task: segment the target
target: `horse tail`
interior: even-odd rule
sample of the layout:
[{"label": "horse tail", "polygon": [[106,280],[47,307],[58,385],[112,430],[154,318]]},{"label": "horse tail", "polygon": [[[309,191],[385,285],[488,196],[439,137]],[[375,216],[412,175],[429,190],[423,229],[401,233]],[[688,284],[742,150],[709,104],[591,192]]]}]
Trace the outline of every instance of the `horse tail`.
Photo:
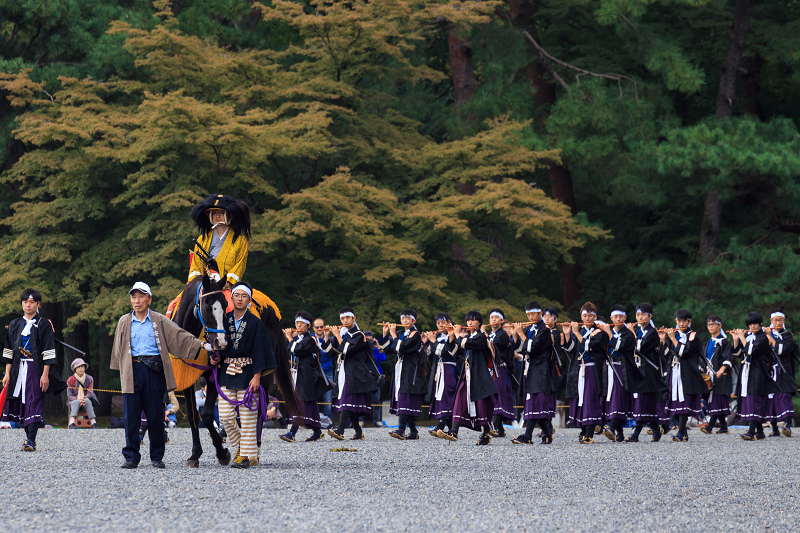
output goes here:
[{"label": "horse tail", "polygon": [[266,327],[272,343],[273,350],[276,360],[277,367],[274,373],[275,382],[288,409],[290,416],[296,416],[302,414],[301,403],[295,392],[291,375],[291,357],[283,334],[277,309],[271,305],[265,305],[261,313],[261,319]]}]

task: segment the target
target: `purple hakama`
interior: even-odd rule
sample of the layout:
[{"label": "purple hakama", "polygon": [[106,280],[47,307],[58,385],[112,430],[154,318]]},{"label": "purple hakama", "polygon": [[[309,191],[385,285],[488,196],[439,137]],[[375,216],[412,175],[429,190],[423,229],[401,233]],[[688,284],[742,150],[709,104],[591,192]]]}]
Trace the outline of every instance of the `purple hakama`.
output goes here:
[{"label": "purple hakama", "polygon": [[497,389],[494,399],[494,404],[493,415],[499,415],[506,419],[513,420],[516,418],[514,414],[514,396],[510,378],[506,368],[502,366],[496,366],[497,374],[495,381],[495,385]]},{"label": "purple hakama", "polygon": [[316,401],[303,401],[303,412],[302,416],[296,416],[292,417],[292,423],[305,426],[306,428],[315,429],[321,428],[319,406]]},{"label": "purple hakama", "polygon": [[422,407],[422,395],[417,394],[403,393],[397,394],[397,400],[395,400],[395,394],[393,390],[390,402],[390,413],[400,416],[401,415],[405,415],[413,417],[417,417],[421,415]]},{"label": "purple hakama", "polygon": [[768,400],[767,395],[748,394],[746,397],[739,397],[739,411],[742,422],[755,422],[762,423],[767,420],[768,412]]},{"label": "purple hakama", "polygon": [[667,403],[667,411],[672,415],[688,415],[698,417],[701,411],[701,395],[693,394],[684,394],[684,401],[677,400],[673,401],[669,396]]},{"label": "purple hakama", "polygon": [[[44,398],[41,390],[38,376],[33,362],[28,363],[28,369],[25,384],[25,403],[22,402],[22,398],[13,399],[9,397],[6,402],[5,414],[1,417],[3,421],[14,422],[17,427],[37,423],[41,425],[43,421],[42,415]],[[10,396],[13,391],[11,382],[6,393]]]},{"label": "purple hakama", "polygon": [[593,364],[586,364],[586,376],[584,382],[583,406],[579,406],[579,398],[572,398],[570,401],[570,412],[569,421],[573,426],[581,427],[601,424],[603,417],[603,404],[602,397],[599,395],[595,378]]},{"label": "purple hakama", "polygon": [[711,416],[726,416],[731,413],[730,404],[730,398],[724,394],[713,394],[710,401],[707,401],[707,413]]},{"label": "purple hakama", "polygon": [[466,384],[466,378],[459,383],[456,393],[453,412],[453,423],[461,427],[465,427],[477,431],[483,431],[483,428],[488,425],[493,413],[494,406],[492,396],[475,401],[476,413],[476,417],[470,417],[469,412]]},{"label": "purple hakama", "polygon": [[773,397],[767,397],[767,407],[766,420],[770,422],[778,422],[782,421],[788,417],[794,417],[793,401],[793,397],[792,393],[784,392],[781,392],[768,395]]},{"label": "purple hakama", "polygon": [[[605,406],[604,413],[606,421],[616,418],[626,421],[631,410],[631,394],[627,392],[617,379],[616,375],[611,370],[611,375],[608,376],[609,386],[612,387],[610,399],[606,396],[604,404]],[[621,365],[617,365],[621,370]]]},{"label": "purple hakama", "polygon": [[670,423],[670,415],[667,409],[667,402],[658,400],[656,402],[656,409],[658,416],[658,424],[665,425]]},{"label": "purple hakama", "polygon": [[555,416],[554,401],[554,396],[544,393],[526,393],[525,397],[523,415],[523,420],[528,420],[551,419]]},{"label": "purple hakama", "polygon": [[660,422],[659,417],[659,412],[657,398],[659,393],[649,392],[644,393],[636,393],[632,395],[632,418],[638,422]]},{"label": "purple hakama", "polygon": [[434,419],[451,418],[453,411],[457,387],[457,376],[455,370],[455,363],[443,362],[443,375],[440,379],[444,379],[443,390],[441,401],[436,399],[436,393],[437,383],[434,384],[434,393],[430,403],[429,409],[430,417]]},{"label": "purple hakama", "polygon": [[361,414],[371,414],[372,410],[371,403],[371,394],[367,392],[355,394],[349,394],[346,381],[342,388],[340,398],[335,399],[332,407],[334,412],[349,411]]}]

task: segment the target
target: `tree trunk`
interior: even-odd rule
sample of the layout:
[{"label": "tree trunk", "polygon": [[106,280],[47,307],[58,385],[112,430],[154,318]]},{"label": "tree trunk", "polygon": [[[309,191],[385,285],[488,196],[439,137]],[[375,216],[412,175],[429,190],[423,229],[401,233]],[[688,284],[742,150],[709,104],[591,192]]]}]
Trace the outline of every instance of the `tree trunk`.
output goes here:
[{"label": "tree trunk", "polygon": [[455,109],[457,114],[459,108],[470,100],[475,93],[478,87],[478,83],[474,73],[472,61],[472,50],[470,40],[461,37],[455,29],[450,29],[448,36],[450,66],[455,98]]},{"label": "tree trunk", "polygon": [[[547,108],[555,104],[557,99],[556,88],[546,77],[547,70],[535,54],[533,59],[526,69],[526,75],[529,82],[534,89],[532,97],[535,105],[540,108]],[[578,212],[573,183],[570,172],[564,165],[551,165],[548,169],[548,178],[552,197],[568,206],[574,216]],[[568,308],[574,304],[580,293],[580,268],[578,264],[571,264],[561,263],[561,287],[564,306]],[[509,0],[509,8],[512,20],[517,26],[528,31],[533,37],[538,39],[534,15],[534,6],[529,2],[522,2],[518,0]],[[544,121],[547,113],[541,113],[542,118],[537,128],[544,129]]]},{"label": "tree trunk", "polygon": [[[737,75],[741,65],[746,36],[754,0],[736,0],[733,25],[728,51],[722,70],[717,98],[715,116],[719,119],[725,119],[732,115],[735,96]],[[718,241],[720,232],[722,209],[722,196],[715,186],[706,192],[701,229],[699,252],[701,258],[707,262],[713,261],[718,253]]]},{"label": "tree trunk", "polygon": [[[108,383],[111,373],[110,366],[110,353],[113,340],[112,336],[102,335],[98,338],[97,351],[97,356],[92,359],[96,362],[96,366],[88,372],[92,375],[96,389],[109,389]],[[96,393],[100,405],[96,413],[99,416],[106,416],[111,414],[112,402],[112,393]]]},{"label": "tree trunk", "polygon": [[[66,413],[66,393],[63,392],[57,396],[48,392],[44,394],[43,411],[43,416],[47,424],[49,418],[63,417]],[[44,301],[40,307],[40,312],[42,316],[49,319],[52,323],[55,330],[55,338],[61,338],[61,334],[63,327],[62,305],[57,302],[50,302]],[[56,360],[55,364],[51,366],[50,372],[57,372],[62,378],[66,378],[63,371],[64,363],[64,351],[56,344]]]}]

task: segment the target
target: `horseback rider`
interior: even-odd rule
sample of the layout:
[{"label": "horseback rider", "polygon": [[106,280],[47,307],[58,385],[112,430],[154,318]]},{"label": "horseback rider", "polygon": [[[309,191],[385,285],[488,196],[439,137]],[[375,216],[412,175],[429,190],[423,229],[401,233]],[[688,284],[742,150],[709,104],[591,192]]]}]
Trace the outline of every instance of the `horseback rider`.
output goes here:
[{"label": "horseback rider", "polygon": [[[219,194],[209,196],[192,208],[190,216],[201,233],[197,240],[199,246],[195,246],[192,256],[188,281],[206,272],[207,267],[201,256],[205,251],[215,260],[220,278],[225,280],[225,289],[229,291],[232,286],[242,280],[246,267],[250,234],[250,213],[247,204],[226,195]],[[214,274],[209,272],[210,277]]]}]

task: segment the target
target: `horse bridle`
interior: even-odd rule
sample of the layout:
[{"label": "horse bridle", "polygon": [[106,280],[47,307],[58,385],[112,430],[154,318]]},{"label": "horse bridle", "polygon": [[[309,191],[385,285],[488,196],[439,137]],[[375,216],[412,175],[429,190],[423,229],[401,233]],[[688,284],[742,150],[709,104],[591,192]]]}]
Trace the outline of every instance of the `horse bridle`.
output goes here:
[{"label": "horse bridle", "polygon": [[202,283],[198,285],[196,298],[195,313],[195,317],[200,321],[206,335],[206,337],[208,333],[225,333],[225,329],[213,329],[208,327],[203,318],[202,313],[200,307],[201,299],[208,296],[219,293],[224,293],[224,290],[219,290],[213,291],[203,294],[202,291]]}]

